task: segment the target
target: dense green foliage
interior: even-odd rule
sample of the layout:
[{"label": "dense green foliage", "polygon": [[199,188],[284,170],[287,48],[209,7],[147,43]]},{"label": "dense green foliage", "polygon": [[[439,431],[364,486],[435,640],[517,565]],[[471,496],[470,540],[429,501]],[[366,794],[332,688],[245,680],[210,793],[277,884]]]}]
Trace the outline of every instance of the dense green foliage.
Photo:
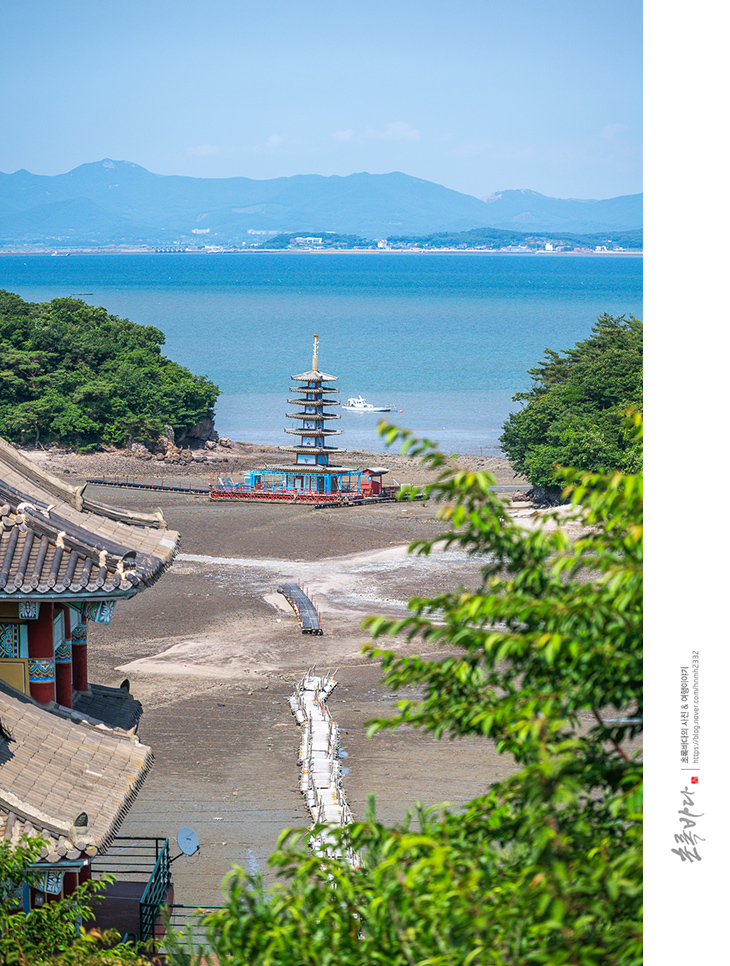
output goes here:
[{"label": "dense green foliage", "polygon": [[13,293],[0,291],[0,435],[14,442],[57,442],[85,450],[102,443],[122,446],[131,440],[146,441],[157,438],[168,423],[178,436],[212,413],[219,391],[206,377],[197,376],[161,355],[164,333],[152,326],[143,326],[108,314],[104,308],[90,306],[76,298],[59,298],[45,304],[27,303]]},{"label": "dense green foliage", "polygon": [[618,469],[634,473],[642,467],[640,454],[635,438],[626,431],[625,414],[627,410],[642,412],[643,323],[634,318],[615,317],[601,315],[588,338],[562,354],[546,348],[543,363],[529,371],[534,384],[530,391],[516,395],[513,399],[527,403],[521,410],[511,415],[504,426],[500,442],[513,467],[535,486],[558,487],[561,480],[555,464],[592,472]]},{"label": "dense green foliage", "polygon": [[0,841],[0,966],[114,966],[125,963],[140,966],[149,961],[139,957],[133,947],[119,944],[119,935],[112,932],[101,934],[93,930],[87,932],[78,926],[92,918],[91,905],[94,896],[104,889],[104,881],[89,882],[80,886],[71,897],[59,899],[31,909],[27,915],[22,912],[20,893],[23,884],[32,885],[37,874],[31,867],[38,860],[43,840],[26,838],[15,849],[6,841]]},{"label": "dense green foliage", "polygon": [[[395,828],[383,827],[371,812],[363,822],[327,833],[360,855],[358,871],[335,859],[306,853],[307,832],[285,832],[271,861],[285,881],[265,891],[260,881],[238,870],[229,878],[227,907],[206,917],[209,940],[218,962],[239,966],[416,966],[559,966],[637,966],[641,961],[641,765],[629,745],[642,728],[642,477],[565,473],[581,535],[572,541],[551,516],[528,532],[509,519],[488,474],[462,471],[429,444],[387,425],[382,431],[439,473],[426,494],[444,504],[440,515],[450,526],[444,543],[475,555],[475,586],[430,598],[412,598],[406,619],[371,618],[367,623],[376,640],[392,635],[400,641],[398,652],[372,643],[364,650],[383,665],[385,682],[394,691],[416,686],[422,697],[398,702],[393,716],[373,723],[373,729],[412,725],[440,736],[488,736],[515,758],[520,770],[461,809],[417,810],[414,818]],[[403,655],[403,638],[454,650],[447,659]],[[191,957],[170,937],[174,963]],[[435,541],[422,541],[410,549],[427,555]]]}]

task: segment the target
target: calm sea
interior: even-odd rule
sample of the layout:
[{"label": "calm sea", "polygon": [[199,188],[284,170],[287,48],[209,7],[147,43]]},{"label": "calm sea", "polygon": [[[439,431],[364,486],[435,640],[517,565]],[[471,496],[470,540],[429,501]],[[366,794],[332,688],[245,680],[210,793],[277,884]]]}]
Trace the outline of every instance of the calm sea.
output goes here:
[{"label": "calm sea", "polygon": [[[546,347],[563,351],[588,335],[599,313],[642,317],[642,258],[622,255],[578,256],[547,255],[283,253],[38,255],[0,255],[0,286],[34,302],[73,294],[118,316],[159,327],[166,335],[165,354],[221,386],[216,425],[221,435],[252,442],[287,444],[285,410],[289,377],[311,366],[313,333],[320,335],[320,369],[339,377],[340,399],[360,394],[373,404],[393,406],[392,421],[440,443],[448,452],[498,454],[502,423],[516,407],[512,395],[531,386],[528,370],[541,361]],[[340,444],[346,448],[384,449],[374,430],[380,415],[342,413]]]}]

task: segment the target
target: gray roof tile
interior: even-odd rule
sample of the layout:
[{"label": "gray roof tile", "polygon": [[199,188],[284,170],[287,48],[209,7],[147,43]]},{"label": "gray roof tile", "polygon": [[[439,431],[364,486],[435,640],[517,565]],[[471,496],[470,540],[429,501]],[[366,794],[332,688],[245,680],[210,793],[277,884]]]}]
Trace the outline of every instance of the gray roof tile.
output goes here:
[{"label": "gray roof tile", "polygon": [[[0,835],[15,844],[23,834],[42,834],[48,843],[48,860],[57,862],[74,844],[73,821],[79,813],[86,812],[89,818],[88,831],[89,851],[104,850],[117,832],[152,763],[152,751],[127,731],[86,720],[73,720],[73,712],[54,706],[44,707],[0,681],[0,720],[13,731],[13,743],[0,742],[0,753],[5,746],[10,754],[0,755]],[[126,695],[127,701],[136,704],[130,696]],[[97,703],[103,699],[97,694]]]},{"label": "gray roof tile", "polygon": [[[158,528],[165,523],[159,515],[137,515],[98,503],[89,503],[93,510],[88,509],[83,496],[83,488],[75,489],[40,469],[5,441],[0,440],[0,597],[52,592],[70,596],[91,592],[100,596],[139,589],[152,585],[172,562],[177,551],[179,533]],[[135,558],[123,564],[122,557],[132,553]]]}]

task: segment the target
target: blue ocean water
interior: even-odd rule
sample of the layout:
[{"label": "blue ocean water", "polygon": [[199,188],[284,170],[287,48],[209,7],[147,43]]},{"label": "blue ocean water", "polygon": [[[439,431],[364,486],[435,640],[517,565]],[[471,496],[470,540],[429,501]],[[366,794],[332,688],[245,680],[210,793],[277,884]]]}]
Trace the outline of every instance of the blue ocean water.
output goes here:
[{"label": "blue ocean water", "polygon": [[[507,255],[468,253],[278,253],[42,255],[0,255],[0,286],[34,302],[73,294],[114,314],[158,327],[166,334],[165,354],[195,372],[207,375],[222,388],[215,421],[220,434],[251,442],[285,444],[288,377],[310,368],[313,333],[320,335],[320,369],[339,377],[340,396],[362,395],[375,405],[392,405],[391,421],[437,441],[449,452],[497,454],[502,424],[516,406],[513,395],[530,387],[529,370],[541,361],[545,348],[565,350],[587,336],[599,314],[642,316],[642,258],[630,256]],[[340,443],[344,448],[384,449],[374,430],[380,416],[342,413]]]}]

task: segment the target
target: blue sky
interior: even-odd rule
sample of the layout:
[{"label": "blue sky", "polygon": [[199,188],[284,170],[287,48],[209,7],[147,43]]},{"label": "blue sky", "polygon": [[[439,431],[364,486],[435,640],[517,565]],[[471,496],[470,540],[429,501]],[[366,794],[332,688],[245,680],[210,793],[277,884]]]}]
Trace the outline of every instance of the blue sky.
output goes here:
[{"label": "blue sky", "polygon": [[642,191],[642,6],[639,0],[348,0],[113,0],[3,0],[0,10],[2,97],[0,101],[0,170],[56,174],[102,158],[132,161],[158,173],[213,177],[243,176],[260,179],[304,173],[333,174],[402,171],[481,198],[501,189],[528,188],[556,197],[605,198]]}]

